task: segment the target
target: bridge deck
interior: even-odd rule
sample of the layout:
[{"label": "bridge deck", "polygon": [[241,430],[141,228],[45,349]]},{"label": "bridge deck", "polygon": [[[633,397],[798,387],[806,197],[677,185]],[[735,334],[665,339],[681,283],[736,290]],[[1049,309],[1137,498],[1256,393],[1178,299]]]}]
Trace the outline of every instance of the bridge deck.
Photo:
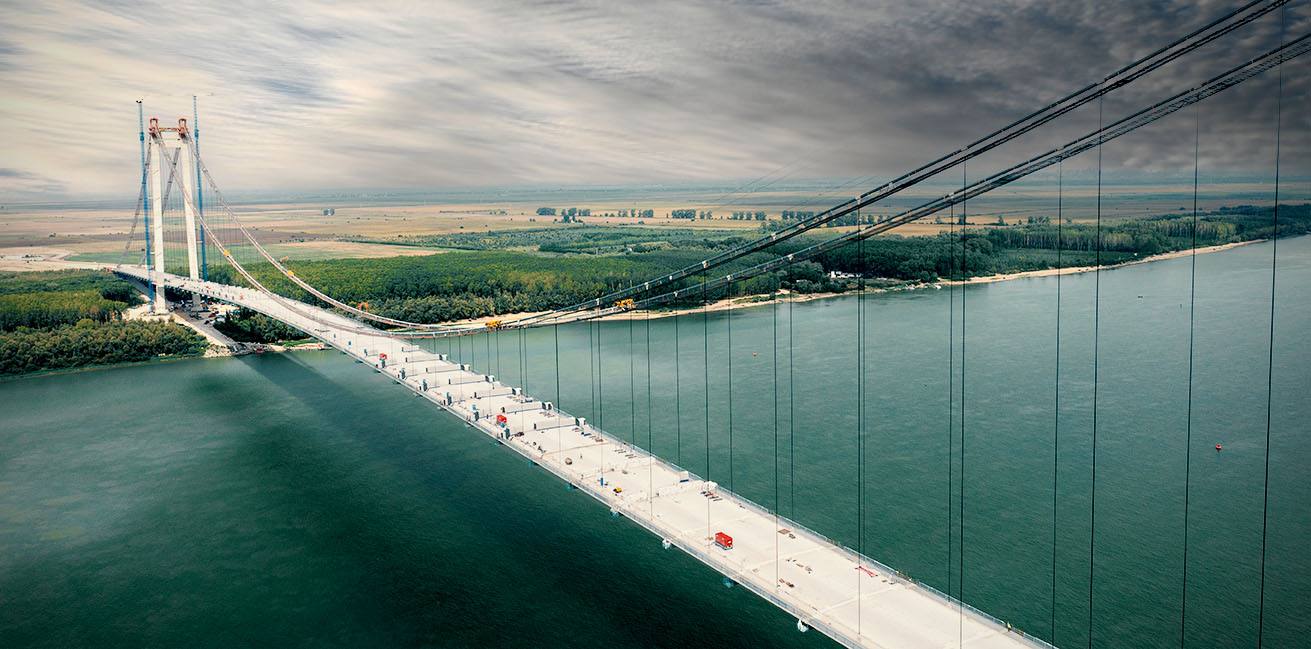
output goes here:
[{"label": "bridge deck", "polygon": [[[296,312],[258,291],[165,275],[162,284],[246,307],[286,322],[373,367],[607,505],[613,514],[626,516],[668,542],[846,646],[941,649],[958,646],[958,637],[971,648],[1051,647],[1046,643],[1025,635],[930,588],[897,575],[892,570],[673,465],[589,425],[577,426],[573,417],[524,395],[512,394],[511,388],[425,351],[381,335],[354,320],[307,304],[295,308],[353,331],[335,330]],[[716,531],[732,536],[734,548],[726,550],[713,543]],[[118,273],[144,280],[145,268],[122,266]],[[506,413],[506,427],[496,425],[496,414]],[[390,362],[382,369],[378,353],[386,353]]]}]

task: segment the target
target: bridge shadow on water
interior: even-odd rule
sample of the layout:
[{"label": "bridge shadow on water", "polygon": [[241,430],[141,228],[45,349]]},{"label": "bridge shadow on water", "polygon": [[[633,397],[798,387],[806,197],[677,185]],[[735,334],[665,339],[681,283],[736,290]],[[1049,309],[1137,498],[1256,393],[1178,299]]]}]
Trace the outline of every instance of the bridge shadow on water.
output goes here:
[{"label": "bridge shadow on water", "polygon": [[528,467],[523,459],[379,375],[367,376],[341,362],[282,355],[252,359],[248,365],[308,415],[303,421],[278,418],[263,422],[244,439],[243,454],[261,480],[294,504],[309,546],[355,572],[358,590],[349,598],[365,605],[370,624],[399,644],[480,646],[677,645],[710,642],[718,646],[826,645],[820,634],[796,635],[788,616],[742,589],[724,592],[717,574],[680,552],[660,550],[657,539],[630,522],[611,519],[602,505],[579,493],[570,493],[554,475]]},{"label": "bridge shadow on water", "polygon": [[[31,504],[38,527],[83,517],[95,525],[67,539],[54,539],[0,561],[0,646],[10,647],[273,646],[691,646],[832,646],[820,633],[796,634],[790,617],[740,588],[724,590],[717,574],[680,552],[661,550],[658,540],[557,479],[383,378],[334,355],[305,353],[238,358],[134,370],[139,387],[119,394],[165,400],[158,413],[129,402],[108,403],[97,416],[135,419],[134,426],[103,433],[68,433],[82,455],[61,457],[90,463],[95,473],[73,466],[53,494],[75,496],[71,505]],[[82,377],[91,383],[120,380],[108,373]],[[85,488],[105,492],[96,496],[79,495]]]}]

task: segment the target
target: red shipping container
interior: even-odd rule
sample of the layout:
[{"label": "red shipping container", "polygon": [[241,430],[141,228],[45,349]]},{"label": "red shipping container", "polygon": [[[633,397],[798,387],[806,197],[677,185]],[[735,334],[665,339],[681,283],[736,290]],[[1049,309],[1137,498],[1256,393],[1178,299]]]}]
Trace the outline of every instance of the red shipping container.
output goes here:
[{"label": "red shipping container", "polygon": [[722,532],[716,532],[715,537],[715,543],[725,549],[732,549],[733,545],[733,541],[732,537]]}]

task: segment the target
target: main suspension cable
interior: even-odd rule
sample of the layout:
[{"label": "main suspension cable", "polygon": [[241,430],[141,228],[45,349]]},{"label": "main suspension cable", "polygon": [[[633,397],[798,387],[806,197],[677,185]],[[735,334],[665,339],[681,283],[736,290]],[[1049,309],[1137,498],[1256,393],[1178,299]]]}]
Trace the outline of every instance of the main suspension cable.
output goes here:
[{"label": "main suspension cable", "polygon": [[626,307],[601,307],[601,300],[594,301],[598,310],[579,315],[575,319],[591,319],[628,308],[643,308],[672,301],[707,290],[731,284],[839,249],[860,239],[871,237],[934,214],[949,207],[1001,187],[1074,156],[1097,147],[1099,143],[1110,141],[1238,84],[1311,50],[1311,33],[1287,44],[1265,53],[1212,78],[1199,86],[1178,93],[1068,143],[968,185],[957,191],[893,216],[881,223],[858,227],[851,231],[807,248],[710,281],[709,286],[695,285],[637,301]]},{"label": "main suspension cable", "polygon": [[999,129],[962,148],[941,157],[860,196],[824,211],[814,217],[803,220],[692,265],[605,296],[552,311],[511,321],[511,325],[520,326],[543,319],[555,319],[565,314],[598,307],[684,279],[704,270],[717,267],[756,251],[769,247],[880,201],[1008,142],[1136,80],[1161,67],[1257,19],[1284,4],[1288,0],[1255,0],[1225,15],[1157,50],[1119,69],[1108,76]]}]

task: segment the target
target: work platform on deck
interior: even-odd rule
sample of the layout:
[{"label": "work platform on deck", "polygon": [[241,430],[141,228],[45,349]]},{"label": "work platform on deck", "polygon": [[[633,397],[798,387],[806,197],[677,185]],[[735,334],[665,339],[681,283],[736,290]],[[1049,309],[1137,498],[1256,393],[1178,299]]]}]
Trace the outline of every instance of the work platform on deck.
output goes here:
[{"label": "work platform on deck", "polygon": [[[623,441],[496,380],[338,314],[287,299],[276,300],[256,290],[166,275],[154,278],[163,285],[246,307],[292,325],[379,371],[607,505],[611,512],[631,519],[671,546],[681,549],[740,585],[762,596],[800,621],[849,647],[936,649],[960,646],[982,649],[1050,646],[869,559]],[[120,266],[115,271],[137,279],[147,279],[144,267]],[[714,542],[716,531],[731,535],[734,547],[725,550]],[[504,426],[496,423],[499,414],[505,414]],[[379,353],[387,354],[385,368]]]}]

